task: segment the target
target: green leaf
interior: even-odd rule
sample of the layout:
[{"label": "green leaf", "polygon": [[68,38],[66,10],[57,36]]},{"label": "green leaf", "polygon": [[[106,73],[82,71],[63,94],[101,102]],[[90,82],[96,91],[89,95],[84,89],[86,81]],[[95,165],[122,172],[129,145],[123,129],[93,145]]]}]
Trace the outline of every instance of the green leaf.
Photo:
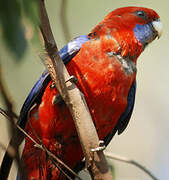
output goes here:
[{"label": "green leaf", "polygon": [[3,39],[4,39],[7,46],[11,52],[15,55],[16,59],[16,60],[20,60],[24,54],[27,46],[27,42],[24,33],[24,28],[21,21],[21,8],[19,2],[16,0],[0,0],[0,27],[1,25]]},{"label": "green leaf", "polygon": [[23,8],[23,11],[26,17],[34,27],[36,29],[40,22],[39,16],[38,5],[38,1],[36,0],[20,0],[22,4]]},{"label": "green leaf", "polygon": [[31,39],[33,43],[36,43],[36,45],[40,45],[40,41],[38,31],[39,26],[40,22],[39,12],[38,5],[38,1],[36,0],[19,0],[21,1],[23,13],[25,17],[28,21],[31,26],[31,27],[33,31],[32,39]]}]

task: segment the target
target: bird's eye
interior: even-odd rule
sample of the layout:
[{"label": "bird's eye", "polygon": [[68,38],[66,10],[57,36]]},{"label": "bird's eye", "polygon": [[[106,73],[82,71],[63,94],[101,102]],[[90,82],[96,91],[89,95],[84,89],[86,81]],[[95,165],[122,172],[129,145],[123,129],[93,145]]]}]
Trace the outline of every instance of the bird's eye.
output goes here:
[{"label": "bird's eye", "polygon": [[143,11],[137,11],[135,12],[137,16],[141,18],[146,19],[147,17],[146,13]]}]

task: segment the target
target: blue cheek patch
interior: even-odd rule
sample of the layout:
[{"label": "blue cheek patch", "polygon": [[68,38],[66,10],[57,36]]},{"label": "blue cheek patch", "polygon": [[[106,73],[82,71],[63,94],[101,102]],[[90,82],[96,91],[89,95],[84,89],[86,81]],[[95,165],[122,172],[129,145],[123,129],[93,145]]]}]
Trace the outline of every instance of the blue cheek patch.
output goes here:
[{"label": "blue cheek patch", "polygon": [[151,24],[146,24],[142,25],[140,24],[136,24],[135,28],[134,29],[134,34],[136,38],[144,47],[150,42],[154,39],[154,35]]}]

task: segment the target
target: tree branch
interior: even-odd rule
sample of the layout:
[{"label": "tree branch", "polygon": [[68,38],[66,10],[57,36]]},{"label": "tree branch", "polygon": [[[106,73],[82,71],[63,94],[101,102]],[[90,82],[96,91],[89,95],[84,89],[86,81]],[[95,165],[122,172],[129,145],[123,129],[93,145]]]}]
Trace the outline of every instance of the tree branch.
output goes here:
[{"label": "tree branch", "polygon": [[4,151],[8,151],[7,152],[11,157],[15,157],[15,150],[11,145],[10,148],[7,149],[6,146],[3,146],[5,145],[0,142],[0,146]]},{"label": "tree branch", "polygon": [[155,177],[152,173],[152,172],[142,165],[134,160],[124,157],[122,157],[118,155],[113,154],[108,152],[105,152],[105,156],[108,158],[109,158],[120,161],[131,164],[137,167],[143,171],[148,175],[154,180],[159,180],[159,179]]},{"label": "tree branch", "polygon": [[[52,161],[57,168],[59,168],[56,164],[56,162],[63,166],[63,167],[71,173],[77,178],[80,180],[82,179],[70,168],[63,162],[53,154],[47,149],[46,148],[43,144],[38,136],[34,130],[35,129],[32,129],[33,133],[37,139],[38,139],[41,144],[40,144],[33,139],[27,132],[22,129],[19,125],[15,124],[15,125],[18,129],[20,131],[30,140],[34,143],[34,146],[46,152],[46,153]],[[11,146],[9,146],[6,150],[6,147],[2,146],[4,145],[0,143],[0,147],[4,149],[10,156],[14,157],[15,155],[15,149]],[[1,114],[6,118],[9,120],[10,117],[8,112],[1,108],[0,109],[0,114]],[[66,174],[64,175],[67,176],[70,180],[70,178],[61,168],[62,173]]]},{"label": "tree branch", "polygon": [[[0,91],[6,107],[8,112],[10,122],[9,129],[10,127],[10,132],[12,137],[16,135],[16,133],[15,120],[14,120],[16,116],[14,112],[13,111],[13,104],[10,97],[6,87],[5,88],[5,84],[3,80],[2,73],[2,68],[0,63]],[[16,155],[12,158],[15,158],[19,169],[21,172],[21,178],[22,180],[26,179],[25,173],[22,162],[20,159],[19,154],[19,148],[16,140],[15,138],[13,142],[12,140],[12,144],[9,145],[7,149],[7,153],[8,152],[11,150],[11,146],[15,152],[14,155]],[[12,162],[11,156],[10,158],[8,153],[6,155],[7,160],[4,158],[1,164],[0,175],[0,179],[6,180],[8,178]],[[7,161],[8,159],[10,160],[8,161]]]},{"label": "tree branch", "polygon": [[99,139],[94,125],[90,114],[87,106],[85,100],[75,85],[75,84],[69,81],[65,83],[70,77],[59,55],[57,47],[52,33],[47,14],[45,7],[44,0],[39,0],[40,13],[41,21],[41,30],[45,43],[46,50],[48,54],[48,58],[47,58],[45,63],[52,78],[55,83],[58,90],[68,107],[72,115],[79,137],[82,148],[86,160],[88,171],[89,169],[94,179],[101,179],[108,180],[112,179],[110,171],[107,164],[106,160],[102,151],[92,153],[91,150],[99,146]]}]

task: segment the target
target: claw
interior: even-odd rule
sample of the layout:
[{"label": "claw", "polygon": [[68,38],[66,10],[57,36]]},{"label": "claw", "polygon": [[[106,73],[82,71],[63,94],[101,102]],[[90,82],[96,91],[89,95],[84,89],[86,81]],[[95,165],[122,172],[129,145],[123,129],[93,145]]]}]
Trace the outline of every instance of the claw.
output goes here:
[{"label": "claw", "polygon": [[105,150],[106,146],[104,145],[104,141],[102,140],[99,141],[99,146],[95,148],[93,148],[92,147],[91,152],[96,152]]},{"label": "claw", "polygon": [[63,102],[62,96],[58,94],[59,95],[54,96],[52,100],[52,104],[58,104],[62,102]]},{"label": "claw", "polygon": [[50,86],[50,89],[54,89],[56,86],[55,87],[55,82],[52,82]]},{"label": "claw", "polygon": [[78,79],[73,75],[72,75],[64,82],[67,83],[69,81],[76,84],[78,81]]}]

